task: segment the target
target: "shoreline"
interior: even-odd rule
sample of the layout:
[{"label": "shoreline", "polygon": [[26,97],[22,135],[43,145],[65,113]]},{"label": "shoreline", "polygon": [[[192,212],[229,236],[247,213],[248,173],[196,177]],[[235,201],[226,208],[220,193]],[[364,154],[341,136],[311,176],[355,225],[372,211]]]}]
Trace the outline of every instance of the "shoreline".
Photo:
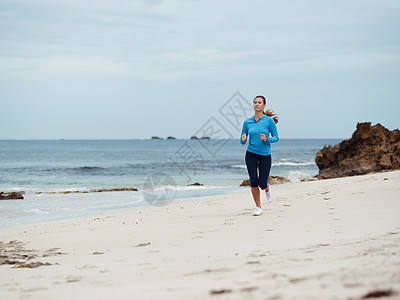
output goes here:
[{"label": "shoreline", "polygon": [[68,299],[72,297],[82,299],[93,296],[103,299],[114,297],[120,298],[213,299],[240,299],[248,297],[267,299],[359,299],[368,293],[379,290],[392,290],[392,296],[384,299],[394,299],[400,291],[400,198],[400,170],[366,175],[297,183],[273,185],[275,199],[270,205],[262,198],[264,216],[251,217],[254,205],[248,188],[226,194],[201,197],[176,199],[166,207],[142,206],[139,210],[128,208],[106,211],[93,216],[0,228],[1,242],[18,241],[15,252],[31,251],[36,257],[26,262],[51,263],[35,268],[14,268],[7,264],[0,265],[0,297],[10,299],[28,297],[32,299]]},{"label": "shoreline", "polygon": [[3,210],[0,215],[0,229],[27,224],[34,224],[59,220],[72,220],[76,218],[89,217],[104,212],[120,209],[132,209],[149,206],[154,206],[152,203],[154,197],[161,197],[160,203],[155,206],[163,206],[167,203],[175,201],[178,199],[186,199],[217,195],[223,194],[233,190],[238,190],[242,187],[237,186],[221,187],[186,186],[182,190],[179,186],[175,191],[173,199],[167,199],[168,196],[167,191],[162,188],[157,188],[152,191],[119,191],[87,192],[84,190],[67,192],[64,190],[57,192],[46,192],[24,193],[25,199],[0,200],[3,201],[8,201],[7,206],[3,206]]}]

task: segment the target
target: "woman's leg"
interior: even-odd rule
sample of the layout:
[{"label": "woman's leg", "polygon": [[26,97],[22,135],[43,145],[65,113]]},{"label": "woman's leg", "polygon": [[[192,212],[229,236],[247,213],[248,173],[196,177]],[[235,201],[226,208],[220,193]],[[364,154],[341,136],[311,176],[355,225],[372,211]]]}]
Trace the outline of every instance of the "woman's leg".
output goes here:
[{"label": "woman's leg", "polygon": [[260,183],[260,187],[265,189],[267,201],[269,203],[273,201],[273,194],[269,186],[268,182],[271,166],[271,155],[267,156],[263,157],[262,161],[260,161],[260,169],[259,174],[260,172],[260,179],[259,177]]},{"label": "woman's leg", "polygon": [[261,208],[260,199],[260,192],[258,186],[259,181],[257,172],[258,166],[258,160],[256,155],[250,152],[246,152],[246,155],[245,160],[250,180],[251,188],[252,195],[255,202],[256,206]]},{"label": "woman's leg", "polygon": [[251,187],[251,190],[254,201],[257,207],[261,208],[260,196],[260,192],[259,187]]},{"label": "woman's leg", "polygon": [[267,156],[262,156],[262,157],[259,162],[259,184],[260,188],[264,190],[265,189],[268,193],[269,189],[268,180],[271,168],[272,161],[271,160],[271,155],[265,155]]}]

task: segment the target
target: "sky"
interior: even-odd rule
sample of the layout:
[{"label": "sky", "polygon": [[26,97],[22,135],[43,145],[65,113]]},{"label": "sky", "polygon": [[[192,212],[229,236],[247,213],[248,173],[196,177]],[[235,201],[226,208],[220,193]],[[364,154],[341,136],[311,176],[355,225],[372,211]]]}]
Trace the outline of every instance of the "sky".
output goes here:
[{"label": "sky", "polygon": [[350,138],[358,122],[380,123],[391,130],[400,127],[400,0],[277,1],[261,0],[204,0],[116,0],[112,1],[96,0],[0,0],[0,139],[139,139],[153,136],[187,138],[195,134],[211,119],[220,124],[234,137],[239,137],[240,129],[229,125],[221,114],[221,109],[229,100],[238,95],[250,104],[255,96],[261,94],[267,98],[267,108],[273,108],[279,117],[278,130],[280,138]]}]

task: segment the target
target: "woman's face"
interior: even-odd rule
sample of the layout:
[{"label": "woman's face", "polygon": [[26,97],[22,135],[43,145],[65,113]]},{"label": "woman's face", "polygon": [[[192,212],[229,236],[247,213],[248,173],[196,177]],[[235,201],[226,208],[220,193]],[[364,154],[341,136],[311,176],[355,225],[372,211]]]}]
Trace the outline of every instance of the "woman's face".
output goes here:
[{"label": "woman's face", "polygon": [[265,103],[264,105],[264,100],[261,98],[255,98],[253,101],[254,110],[257,112],[262,111],[264,111],[264,109],[266,105]]}]

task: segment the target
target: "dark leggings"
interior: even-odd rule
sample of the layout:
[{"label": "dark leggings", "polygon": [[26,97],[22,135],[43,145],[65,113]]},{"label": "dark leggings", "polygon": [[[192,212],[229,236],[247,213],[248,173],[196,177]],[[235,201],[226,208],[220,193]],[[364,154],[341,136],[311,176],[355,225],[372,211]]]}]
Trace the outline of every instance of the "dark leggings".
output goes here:
[{"label": "dark leggings", "polygon": [[268,185],[268,179],[271,167],[271,155],[261,155],[246,151],[245,160],[250,180],[251,187],[260,187],[263,191]]}]

